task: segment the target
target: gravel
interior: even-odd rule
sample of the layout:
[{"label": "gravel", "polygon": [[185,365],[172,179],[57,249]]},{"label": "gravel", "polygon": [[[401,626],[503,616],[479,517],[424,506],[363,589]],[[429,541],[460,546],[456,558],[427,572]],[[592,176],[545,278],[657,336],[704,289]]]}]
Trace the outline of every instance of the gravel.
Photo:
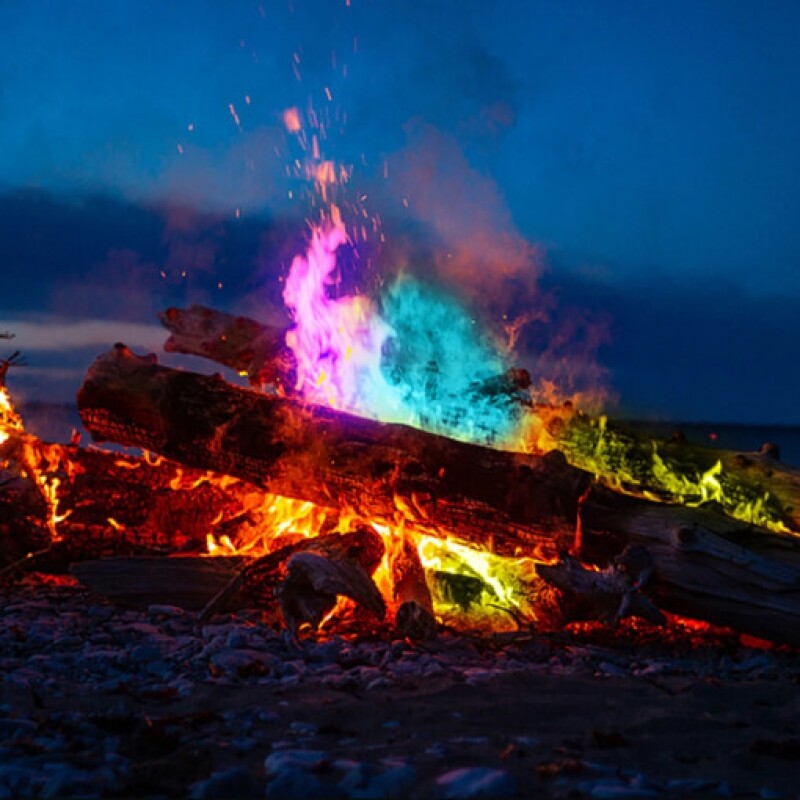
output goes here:
[{"label": "gravel", "polygon": [[[547,636],[527,632],[499,637],[446,633],[424,647],[395,638],[389,626],[382,632],[319,634],[299,641],[264,623],[255,610],[217,616],[205,624],[178,608],[156,604],[140,612],[113,607],[67,580],[58,583],[33,576],[0,592],[0,798],[179,797],[369,798],[530,796],[608,798],[649,797],[794,797],[800,790],[792,744],[800,734],[797,693],[800,657],[790,649],[746,647],[734,634],[711,630],[700,633],[673,623],[668,631],[630,626],[615,632],[599,627]],[[728,708],[727,691],[742,707]]]}]

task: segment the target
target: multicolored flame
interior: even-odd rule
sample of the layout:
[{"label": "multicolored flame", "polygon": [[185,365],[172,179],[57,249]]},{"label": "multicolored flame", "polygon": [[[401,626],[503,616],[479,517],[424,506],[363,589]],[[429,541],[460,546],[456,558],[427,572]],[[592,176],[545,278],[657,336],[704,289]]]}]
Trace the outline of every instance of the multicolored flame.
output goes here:
[{"label": "multicolored flame", "polygon": [[297,391],[312,402],[392,422],[403,421],[400,398],[384,378],[381,369],[381,354],[385,343],[391,332],[368,298],[356,296],[333,299],[328,296],[328,289],[336,269],[336,250],[348,240],[343,224],[333,224],[313,229],[307,253],[294,259],[282,296],[295,323],[285,338],[297,361]]},{"label": "multicolored flame", "polygon": [[295,324],[286,337],[298,365],[297,391],[310,401],[382,421],[405,423],[454,438],[509,449],[518,449],[522,436],[524,411],[517,399],[491,389],[491,383],[508,370],[507,357],[455,298],[427,287],[402,274],[385,289],[378,303],[360,295],[331,298],[328,293],[337,269],[336,250],[348,240],[342,223],[314,227],[306,255],[294,258],[284,291],[284,300]]}]

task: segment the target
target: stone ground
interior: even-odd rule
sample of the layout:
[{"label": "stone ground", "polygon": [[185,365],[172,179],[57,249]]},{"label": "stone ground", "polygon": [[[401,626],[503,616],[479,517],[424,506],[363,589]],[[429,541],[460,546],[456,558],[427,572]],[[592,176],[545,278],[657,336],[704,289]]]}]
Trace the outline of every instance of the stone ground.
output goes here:
[{"label": "stone ground", "polygon": [[256,611],[220,616],[203,625],[179,609],[154,605],[145,613],[114,608],[74,584],[31,576],[24,583],[0,589],[0,798],[36,797],[353,798],[547,797],[557,798],[800,797],[800,652],[779,648],[768,649],[727,632],[689,628],[675,621],[666,630],[630,625],[616,631],[595,627],[548,635],[469,636],[446,632],[433,644],[414,646],[383,633],[321,635],[298,642],[260,622]]}]

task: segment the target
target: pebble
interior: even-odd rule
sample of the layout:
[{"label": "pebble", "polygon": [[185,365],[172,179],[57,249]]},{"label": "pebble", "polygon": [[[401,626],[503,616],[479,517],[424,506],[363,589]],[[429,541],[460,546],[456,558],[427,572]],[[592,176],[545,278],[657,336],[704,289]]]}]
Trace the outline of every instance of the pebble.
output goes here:
[{"label": "pebble", "polygon": [[[130,737],[141,735],[156,753],[187,740],[217,753],[207,765],[198,760],[196,778],[233,759],[264,762],[264,772],[227,764],[191,786],[192,797],[262,796],[268,780],[267,797],[387,797],[421,796],[420,766],[404,760],[380,761],[386,746],[342,720],[342,731],[321,734],[316,723],[292,719],[294,687],[354,693],[375,703],[383,698],[365,693],[425,689],[434,680],[466,685],[474,695],[499,677],[520,672],[536,681],[538,675],[607,676],[648,679],[683,675],[687,686],[704,685],[721,670],[729,681],[746,683],[768,674],[790,680],[798,668],[793,653],[732,646],[721,657],[719,648],[651,646],[646,651],[580,642],[566,646],[538,641],[489,648],[470,638],[446,633],[433,645],[420,648],[401,640],[351,642],[337,636],[297,639],[260,622],[257,614],[218,615],[201,627],[193,614],[171,606],[153,605],[145,611],[121,611],[73,587],[1,587],[0,592],[0,784],[0,799],[41,796],[131,796]],[[390,740],[390,747],[412,747],[410,737],[419,737],[420,760],[443,771],[435,785],[442,797],[502,797],[513,794],[513,776],[497,767],[508,761],[485,762],[487,749],[498,754],[506,744],[545,750],[534,723],[522,723],[499,740],[482,735],[449,737],[443,742],[431,741],[425,728],[412,730],[405,722],[401,701],[387,716],[375,718],[379,739]],[[602,798],[704,796],[718,797],[733,793],[729,785],[712,776],[659,783],[615,765],[583,763],[581,774],[559,776],[561,794]],[[200,708],[197,725],[159,722],[173,711],[162,707],[175,701],[192,706],[203,692],[216,692],[218,683],[227,691],[247,693],[247,687],[265,687],[287,697],[262,709],[235,706],[205,721]],[[77,694],[97,696],[96,712],[56,711]],[[458,703],[446,720],[463,721],[463,731],[480,733]],[[471,757],[489,765],[445,770]],[[751,795],[774,800],[782,795],[765,786]],[[141,713],[142,701],[148,704],[147,721]],[[40,694],[46,694],[46,705],[38,706]]]},{"label": "pebble", "polygon": [[153,604],[148,607],[148,614],[152,616],[169,617],[182,617],[185,613],[185,611],[179,607],[175,606],[159,604]]},{"label": "pebble", "polygon": [[268,783],[265,796],[271,800],[332,800],[345,800],[348,796],[346,792],[335,784],[324,782],[304,769],[294,767],[282,770]]},{"label": "pebble", "polygon": [[264,795],[263,784],[249,770],[242,766],[239,766],[213,773],[207,780],[194,784],[191,788],[189,794],[190,800],[229,800],[229,798],[240,798],[244,800],[260,797]]},{"label": "pebble", "polygon": [[475,767],[452,770],[441,775],[436,779],[436,783],[440,790],[442,797],[447,799],[470,798],[508,798],[516,792],[516,783],[511,775],[507,771],[485,767]]},{"label": "pebble", "polygon": [[328,758],[327,753],[317,750],[285,749],[272,753],[264,760],[264,770],[268,776],[277,774],[281,771],[291,768],[298,768],[309,769],[317,767]]},{"label": "pebble", "polygon": [[315,737],[318,731],[318,727],[316,724],[303,722],[294,721],[289,724],[289,729],[301,737]]}]

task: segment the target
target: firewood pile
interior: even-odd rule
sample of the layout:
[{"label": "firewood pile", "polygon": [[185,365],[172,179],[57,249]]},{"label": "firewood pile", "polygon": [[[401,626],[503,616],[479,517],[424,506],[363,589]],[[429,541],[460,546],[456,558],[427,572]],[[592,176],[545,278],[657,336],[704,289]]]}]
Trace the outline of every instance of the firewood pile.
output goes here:
[{"label": "firewood pile", "polygon": [[198,611],[203,619],[224,608],[259,607],[297,633],[344,613],[371,619],[418,640],[434,637],[445,604],[465,612],[492,605],[511,626],[549,628],[584,619],[614,623],[631,616],[661,625],[667,613],[702,620],[775,642],[800,645],[800,472],[781,464],[773,447],[752,455],[717,451],[679,441],[655,443],[566,407],[543,409],[525,402],[526,372],[517,369],[475,388],[536,418],[547,452],[516,452],[467,443],[403,425],[380,422],[310,404],[292,393],[294,366],[281,330],[208,309],[166,310],[161,320],[171,332],[165,350],[205,357],[248,377],[249,389],[220,377],[170,369],[119,344],[93,362],[77,397],[81,419],[95,440],[144,451],[149,455],[43,443],[28,434],[7,401],[3,411],[0,562],[9,576],[35,562],[37,570],[72,569],[79,579],[105,597],[142,608],[160,602]]}]

